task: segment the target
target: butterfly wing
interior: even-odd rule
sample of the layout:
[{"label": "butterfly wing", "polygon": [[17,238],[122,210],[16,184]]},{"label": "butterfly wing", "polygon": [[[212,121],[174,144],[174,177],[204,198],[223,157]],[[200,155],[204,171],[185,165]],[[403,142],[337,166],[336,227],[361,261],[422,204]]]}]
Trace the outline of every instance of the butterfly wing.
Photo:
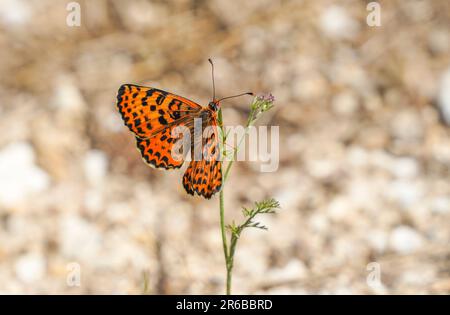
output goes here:
[{"label": "butterfly wing", "polygon": [[222,164],[220,160],[220,154],[219,139],[217,127],[217,119],[212,115],[209,127],[209,132],[201,143],[203,143],[202,152],[203,152],[201,161],[192,160],[187,168],[183,177],[183,185],[188,194],[194,195],[196,193],[208,199],[210,199],[213,194],[221,190],[222,182],[222,169],[221,171]]},{"label": "butterfly wing", "polygon": [[183,163],[184,159],[177,159],[172,156],[172,150],[177,139],[172,136],[172,129],[178,126],[189,125],[191,120],[201,111],[202,107],[194,102],[180,96],[157,89],[129,84],[124,84],[119,89],[117,97],[117,106],[120,113],[125,124],[136,136],[137,146],[145,162],[154,167],[168,169],[181,167]]}]

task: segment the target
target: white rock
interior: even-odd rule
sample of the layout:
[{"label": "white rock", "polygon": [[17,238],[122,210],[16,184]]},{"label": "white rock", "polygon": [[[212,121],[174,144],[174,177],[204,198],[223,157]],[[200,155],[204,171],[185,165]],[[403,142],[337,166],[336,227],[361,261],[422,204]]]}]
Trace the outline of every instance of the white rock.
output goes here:
[{"label": "white rock", "polygon": [[94,215],[99,214],[101,210],[102,211],[104,203],[103,195],[102,194],[100,189],[89,189],[85,191],[84,201],[84,205],[89,212]]},{"label": "white rock", "polygon": [[15,264],[15,271],[17,276],[19,280],[25,283],[30,283],[35,282],[40,280],[44,277],[46,270],[46,263],[45,259],[42,254],[35,253],[31,253],[20,257]]},{"label": "white rock", "polygon": [[100,232],[96,226],[88,222],[75,214],[66,214],[61,220],[59,228],[60,229],[59,233],[60,237],[62,250],[61,253],[71,259],[78,259],[88,261],[97,256],[101,248],[102,236]]},{"label": "white rock", "polygon": [[31,10],[29,6],[29,2],[22,0],[0,0],[0,18],[5,24],[14,26],[15,25],[21,25],[25,24],[31,20]]},{"label": "white rock", "polygon": [[55,89],[53,98],[53,102],[54,106],[64,110],[75,110],[83,108],[85,104],[84,99],[78,87],[75,83],[73,78],[68,75],[59,75],[55,83]]},{"label": "white rock", "polygon": [[445,29],[438,29],[434,30],[430,30],[429,38],[428,39],[428,43],[430,47],[431,50],[436,53],[443,53],[441,54],[447,53],[450,49],[450,38],[449,33],[450,32]]},{"label": "white rock", "polygon": [[169,15],[167,11],[168,9],[167,7],[161,4],[143,1],[138,1],[138,2],[128,5],[124,7],[125,13],[124,15],[127,26],[137,30],[142,29],[148,29],[152,27],[157,27],[166,23]]},{"label": "white rock", "polygon": [[322,179],[330,177],[334,174],[336,174],[338,170],[338,166],[336,162],[336,161],[329,159],[318,159],[314,160],[310,160],[306,163],[308,163],[308,171],[310,175],[316,178]]},{"label": "white rock", "polygon": [[424,244],[424,240],[422,236],[415,230],[410,227],[406,226],[398,226],[391,232],[389,240],[389,244],[392,249],[398,253],[403,254],[407,254],[412,253],[419,249]]},{"label": "white rock", "polygon": [[359,177],[352,178],[348,185],[348,198],[351,200],[354,207],[360,207],[366,209],[377,209],[379,204],[377,195],[379,190],[379,183],[375,181],[368,181],[366,177],[362,176],[357,176]]},{"label": "white rock", "polygon": [[424,128],[423,121],[418,112],[414,110],[410,109],[401,111],[393,116],[391,122],[391,132],[394,136],[400,140],[410,142],[415,142],[419,141],[423,138],[424,132]]},{"label": "white rock", "polygon": [[123,121],[117,112],[111,112],[113,111],[109,112],[105,118],[101,120],[102,125],[106,127],[105,128],[114,133],[117,133],[123,131],[124,124]]},{"label": "white rock", "polygon": [[383,169],[389,172],[394,176],[398,178],[411,178],[416,177],[419,173],[419,165],[416,159],[411,157],[403,157],[397,158],[389,154],[382,150],[377,150],[372,153],[370,161],[374,166],[378,168]]},{"label": "white rock", "polygon": [[402,158],[398,158],[393,161],[390,165],[391,172],[397,177],[402,178],[412,178],[418,175],[419,171],[419,166],[417,161],[413,158],[408,157],[404,157]]},{"label": "white rock", "polygon": [[84,168],[85,176],[91,185],[95,185],[99,184],[103,180],[107,173],[108,164],[108,160],[106,154],[99,150],[94,149],[87,152],[84,158]]},{"label": "white rock", "polygon": [[121,268],[125,269],[130,266],[141,270],[147,268],[149,263],[145,248],[133,242],[124,235],[116,232],[115,234],[111,233],[105,237],[104,251],[95,263],[95,265],[101,268]]},{"label": "white rock", "polygon": [[351,92],[349,91],[345,91],[338,94],[333,98],[332,103],[332,107],[335,112],[339,114],[346,115],[348,115],[354,113],[358,110],[359,104],[357,97]]},{"label": "white rock", "polygon": [[348,150],[347,151],[347,159],[349,163],[353,166],[358,167],[362,167],[367,165],[369,161],[369,152],[362,148],[357,146],[353,146]]},{"label": "white rock", "polygon": [[297,207],[298,203],[300,197],[298,193],[298,191],[299,190],[286,188],[287,189],[281,189],[275,193],[275,199],[279,201],[280,205],[281,205],[286,208]]},{"label": "white rock", "polygon": [[305,295],[312,294],[303,288],[299,288],[293,287],[295,288],[289,287],[276,287],[270,289],[266,291],[261,291],[255,292],[256,295],[260,294],[263,295],[267,295],[265,294],[272,295]]},{"label": "white rock", "polygon": [[434,199],[433,199],[431,203],[431,211],[438,214],[446,214],[450,212],[450,197],[438,197]]},{"label": "white rock", "polygon": [[354,208],[351,201],[346,198],[342,197],[337,197],[331,201],[327,208],[327,212],[330,217],[331,218],[338,221],[340,220],[344,220],[349,217],[351,212]]},{"label": "white rock", "polygon": [[429,265],[420,268],[420,272],[417,272],[417,270],[403,270],[399,278],[399,282],[403,283],[409,286],[421,286],[428,285],[432,284],[436,277],[436,273],[437,267],[436,269]]},{"label": "white rock", "polygon": [[351,17],[347,13],[343,7],[332,5],[325,9],[320,18],[320,26],[323,32],[328,36],[334,39],[343,39],[341,38],[349,39],[354,38],[357,34],[359,30],[358,23]]},{"label": "white rock", "polygon": [[286,281],[294,279],[298,279],[306,276],[307,272],[307,268],[301,260],[296,259],[292,259],[283,267],[270,270],[267,275],[268,281],[275,281],[277,282],[282,281]]},{"label": "white rock", "polygon": [[329,229],[330,225],[328,218],[324,215],[318,213],[314,213],[309,220],[309,225],[314,232],[316,232],[321,233],[319,232],[325,233]]},{"label": "white rock", "polygon": [[389,184],[389,187],[387,187],[385,192],[388,198],[397,202],[403,207],[407,208],[419,202],[424,194],[424,190],[423,186],[419,183],[414,181],[409,180],[405,180],[396,180]]},{"label": "white rock", "polygon": [[385,231],[381,230],[372,230],[367,233],[367,238],[369,243],[374,250],[380,253],[384,252],[386,250],[388,243],[388,239],[389,239],[388,235]]},{"label": "white rock", "polygon": [[35,165],[35,155],[33,149],[28,143],[22,142],[17,142],[4,147],[0,152],[0,205],[11,206],[24,199],[28,194],[41,192],[48,188],[50,181],[49,176],[41,169]]},{"label": "white rock", "polygon": [[450,125],[450,67],[449,67],[442,76],[440,83],[438,95],[438,105],[443,117],[443,118],[447,125]]}]

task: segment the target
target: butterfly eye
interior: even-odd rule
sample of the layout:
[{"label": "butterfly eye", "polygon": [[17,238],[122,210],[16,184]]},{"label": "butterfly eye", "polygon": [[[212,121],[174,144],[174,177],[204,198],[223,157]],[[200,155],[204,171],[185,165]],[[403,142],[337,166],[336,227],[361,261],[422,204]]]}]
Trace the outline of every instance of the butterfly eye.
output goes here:
[{"label": "butterfly eye", "polygon": [[216,111],[218,110],[218,105],[214,102],[210,102],[208,105],[211,110]]}]

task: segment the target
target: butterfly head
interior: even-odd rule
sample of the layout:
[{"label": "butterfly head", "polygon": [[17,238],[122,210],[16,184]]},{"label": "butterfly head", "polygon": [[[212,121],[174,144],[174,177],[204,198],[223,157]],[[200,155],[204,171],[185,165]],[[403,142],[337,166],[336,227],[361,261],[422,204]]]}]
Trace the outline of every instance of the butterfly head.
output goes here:
[{"label": "butterfly head", "polygon": [[211,101],[210,103],[209,101],[208,108],[213,111],[218,111],[218,110],[220,106],[219,101]]}]

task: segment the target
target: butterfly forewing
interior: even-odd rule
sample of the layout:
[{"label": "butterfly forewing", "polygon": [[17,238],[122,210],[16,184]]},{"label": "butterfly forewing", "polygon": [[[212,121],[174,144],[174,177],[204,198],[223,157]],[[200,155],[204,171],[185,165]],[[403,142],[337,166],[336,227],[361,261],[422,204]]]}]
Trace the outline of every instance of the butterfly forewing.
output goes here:
[{"label": "butterfly forewing", "polygon": [[140,138],[148,138],[163,130],[167,126],[172,124],[183,118],[199,112],[203,108],[194,102],[180,96],[157,89],[128,84],[124,84],[119,88],[117,99],[117,106],[127,127]]}]

